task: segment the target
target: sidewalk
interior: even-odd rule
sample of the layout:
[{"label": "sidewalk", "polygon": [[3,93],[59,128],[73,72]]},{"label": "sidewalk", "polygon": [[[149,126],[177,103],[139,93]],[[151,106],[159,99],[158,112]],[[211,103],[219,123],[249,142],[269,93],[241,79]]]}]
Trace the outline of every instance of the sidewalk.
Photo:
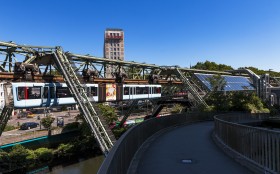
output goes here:
[{"label": "sidewalk", "polygon": [[[13,143],[29,139],[31,139],[39,137],[46,136],[48,135],[48,131],[46,129],[44,130],[38,130],[40,129],[34,130],[36,129],[32,130],[33,129],[26,131],[19,132],[21,131],[17,130],[13,130],[11,131],[3,132],[1,137],[0,138],[0,146],[7,144]],[[59,134],[60,134],[62,129],[55,129],[57,130],[52,130],[52,135]]]},{"label": "sidewalk", "polygon": [[211,134],[214,126],[213,122],[204,122],[195,124],[178,127],[162,133],[149,139],[149,143],[144,144],[135,156],[131,165],[130,173],[145,174],[211,174],[225,173],[228,174],[243,174],[252,173],[246,168],[242,166],[226,155],[216,146],[211,138]]}]

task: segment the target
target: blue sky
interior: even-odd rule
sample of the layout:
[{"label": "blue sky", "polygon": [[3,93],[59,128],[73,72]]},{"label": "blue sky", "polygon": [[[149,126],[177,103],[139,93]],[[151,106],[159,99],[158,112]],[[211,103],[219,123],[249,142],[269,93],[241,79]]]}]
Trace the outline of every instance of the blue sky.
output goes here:
[{"label": "blue sky", "polygon": [[229,65],[235,68],[247,66],[253,66],[265,70],[272,69],[280,72],[280,0],[274,0],[150,0],[78,0],[40,0],[15,0],[11,1],[1,0],[1,8],[0,41],[13,41],[19,44],[50,46],[62,46],[64,50],[79,54],[89,54],[94,56],[103,57],[103,47],[104,29],[109,28],[122,28],[125,32],[125,60],[162,65],[178,65],[182,67],[188,67],[207,60]]}]

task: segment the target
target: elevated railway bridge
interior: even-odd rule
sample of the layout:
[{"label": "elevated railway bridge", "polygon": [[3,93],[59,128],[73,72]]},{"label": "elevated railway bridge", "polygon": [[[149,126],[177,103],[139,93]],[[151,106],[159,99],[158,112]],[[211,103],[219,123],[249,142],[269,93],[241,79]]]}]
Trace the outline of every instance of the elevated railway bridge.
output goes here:
[{"label": "elevated railway bridge", "polygon": [[[156,105],[152,116],[155,117],[165,101],[170,101],[178,94],[185,97],[188,102],[187,107],[196,107],[200,105],[207,107],[207,104],[204,99],[209,91],[211,91],[211,87],[207,79],[215,74],[220,74],[227,80],[226,90],[249,90],[254,91],[266,101],[273,102],[279,105],[279,96],[277,92],[278,87],[271,85],[271,79],[278,79],[276,78],[269,78],[269,75],[259,76],[246,69],[241,69],[228,72],[201,70],[188,68],[184,68],[177,66],[161,66],[153,64],[141,63],[130,61],[122,61],[103,58],[87,55],[82,55],[66,52],[60,47],[51,47],[39,46],[21,45],[10,42],[0,42],[0,81],[5,84],[5,91],[6,101],[0,117],[1,124],[0,129],[0,136],[13,109],[14,105],[10,90],[9,82],[18,82],[65,83],[69,89],[79,107],[80,111],[83,115],[91,130],[98,142],[103,153],[107,154],[113,146],[116,140],[101,114],[99,114],[96,103],[90,100],[84,87],[84,84],[145,84],[149,85],[154,84],[161,85],[161,98],[149,99],[155,101]],[[111,70],[113,78],[106,78],[106,73],[107,67],[113,67],[113,71]],[[125,121],[132,111],[131,108],[124,117],[121,123]],[[137,100],[133,100],[130,109],[133,105],[137,105]],[[22,59],[22,62],[18,62],[17,59]]]}]

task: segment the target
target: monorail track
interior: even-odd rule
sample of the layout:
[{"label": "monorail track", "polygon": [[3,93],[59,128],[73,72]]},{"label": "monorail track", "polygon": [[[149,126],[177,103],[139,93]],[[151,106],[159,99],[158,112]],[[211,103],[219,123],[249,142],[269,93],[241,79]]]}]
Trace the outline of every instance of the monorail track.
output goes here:
[{"label": "monorail track", "polygon": [[[4,81],[19,82],[23,81],[23,82],[27,81],[25,78],[25,74],[10,72],[0,72],[0,81]],[[59,75],[44,75],[40,74],[38,75],[34,75],[32,81],[35,82],[58,82],[62,83],[65,82],[63,77]],[[91,82],[87,82],[85,83],[115,83],[115,79],[111,78],[96,78]],[[126,79],[125,78],[124,83],[129,84],[148,84],[148,80],[130,79]],[[164,80],[160,80],[159,79],[158,84],[180,84],[183,82],[177,81],[170,81]],[[84,80],[82,79],[79,80],[86,82]]]}]

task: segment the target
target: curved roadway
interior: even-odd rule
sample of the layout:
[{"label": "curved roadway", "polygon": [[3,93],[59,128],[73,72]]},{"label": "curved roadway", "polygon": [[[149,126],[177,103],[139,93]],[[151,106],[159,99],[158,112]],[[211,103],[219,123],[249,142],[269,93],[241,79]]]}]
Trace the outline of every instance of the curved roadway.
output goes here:
[{"label": "curved roadway", "polygon": [[147,174],[218,174],[222,173],[231,174],[243,174],[252,173],[247,169],[239,164],[222,152],[214,143],[211,137],[211,134],[214,126],[214,122],[202,122],[195,124],[182,126],[170,129],[157,134],[145,142],[143,146],[138,151],[131,163],[128,173]]}]

